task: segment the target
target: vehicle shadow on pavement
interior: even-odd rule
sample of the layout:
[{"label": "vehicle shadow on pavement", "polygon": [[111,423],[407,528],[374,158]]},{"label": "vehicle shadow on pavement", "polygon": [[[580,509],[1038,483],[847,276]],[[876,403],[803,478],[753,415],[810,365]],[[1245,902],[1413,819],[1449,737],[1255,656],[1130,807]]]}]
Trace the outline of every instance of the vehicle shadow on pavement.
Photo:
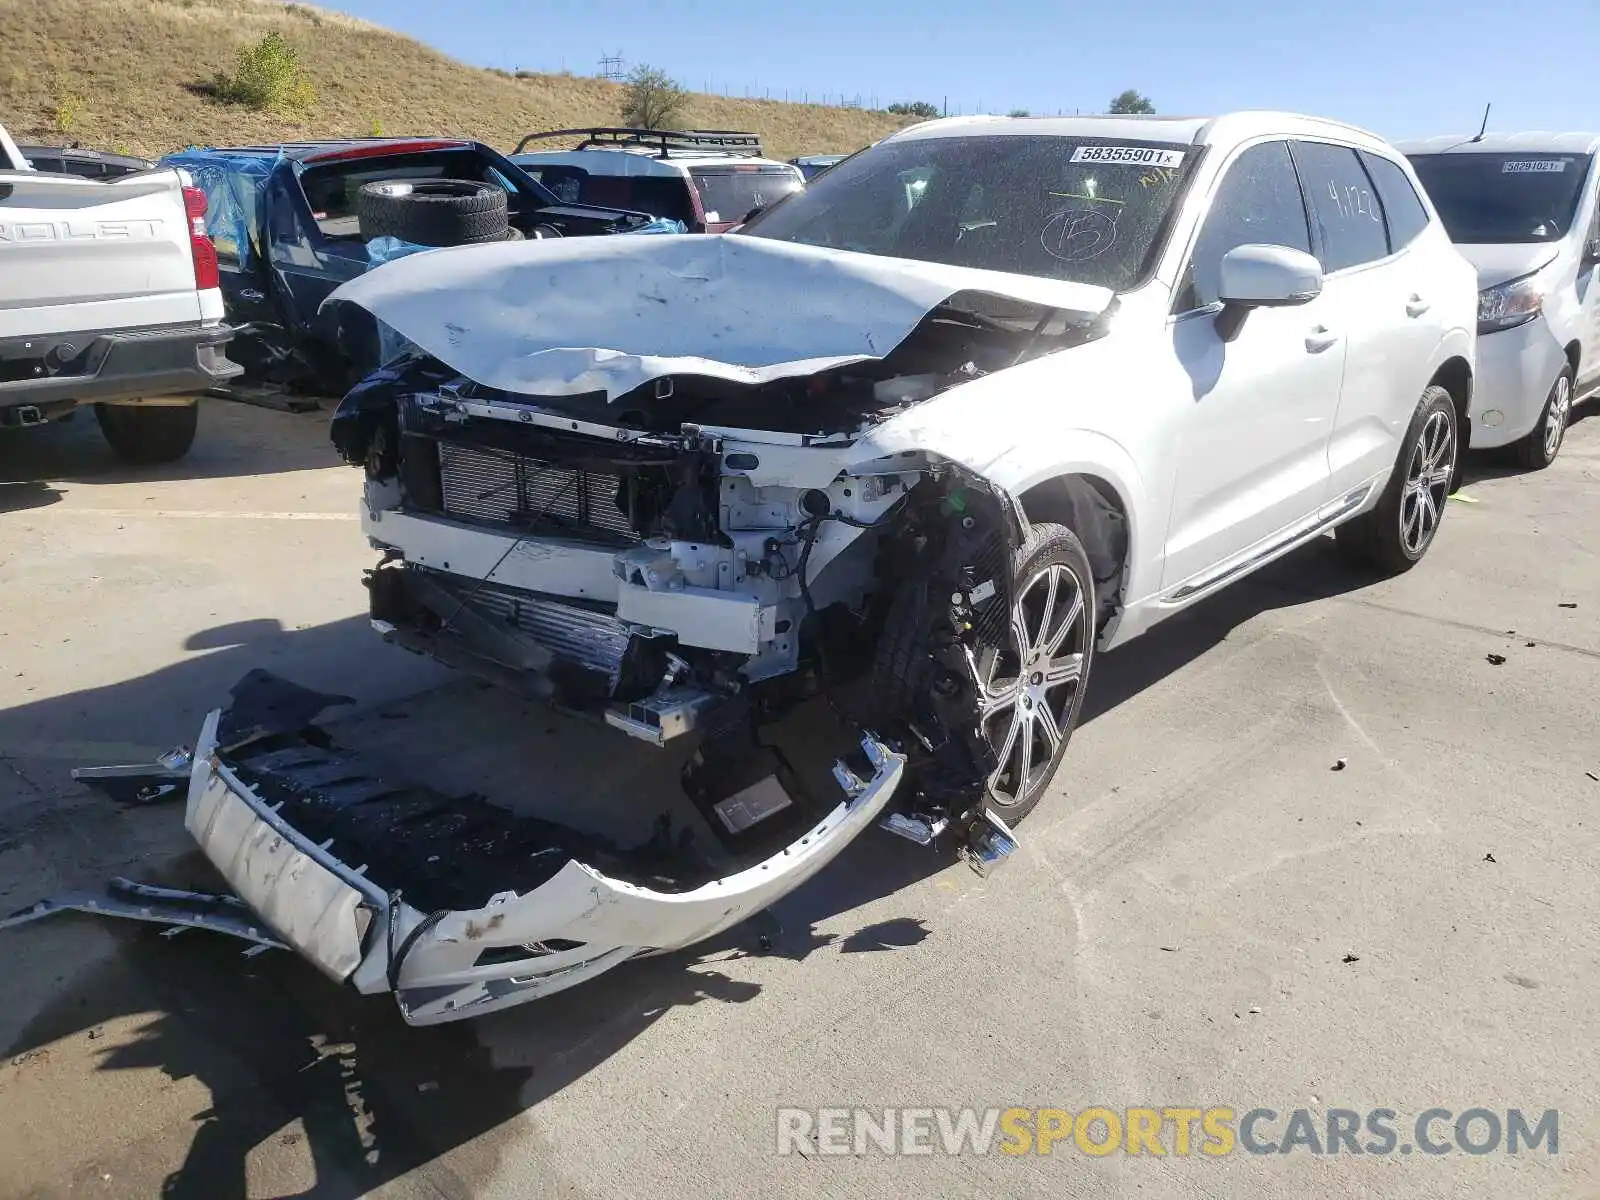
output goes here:
[{"label": "vehicle shadow on pavement", "polygon": [[[431,1028],[408,1028],[389,996],[366,997],[334,984],[291,953],[273,952],[247,960],[233,939],[192,934],[167,939],[150,926],[108,922],[117,948],[66,983],[5,1052],[13,1062],[66,1039],[103,1038],[98,1071],[158,1070],[173,1084],[197,1081],[210,1097],[209,1108],[195,1115],[181,1165],[165,1173],[137,1146],[123,1160],[96,1158],[95,1169],[116,1180],[116,1194],[206,1200],[237,1200],[259,1193],[248,1168],[266,1146],[278,1160],[276,1172],[315,1180],[308,1188],[274,1195],[349,1200],[423,1167],[428,1194],[477,1195],[490,1183],[500,1158],[494,1140],[515,1138],[525,1158],[530,1131],[511,1120],[593,1069],[674,1008],[709,1001],[736,1003],[754,999],[762,988],[698,963],[703,954],[685,953],[629,964],[583,987],[542,1001],[534,1010]],[[197,852],[154,874],[161,883],[216,888],[218,880]],[[483,1020],[512,1024],[513,1063],[490,1047]],[[476,1141],[471,1167],[442,1165],[440,1156],[469,1141]]]},{"label": "vehicle shadow on pavement", "polygon": [[0,480],[0,514],[22,511],[44,507],[59,502],[62,496],[61,492],[45,483],[37,481],[11,482]]},{"label": "vehicle shadow on pavement", "polygon": [[80,409],[68,419],[25,430],[6,430],[0,438],[0,512],[8,511],[5,484],[37,484],[47,482],[98,484],[251,476],[338,466],[339,461],[327,434],[331,411],[290,414],[214,399],[202,400],[197,439],[188,454],[177,462],[152,466],[131,466],[119,460],[106,442],[91,409]]},{"label": "vehicle shadow on pavement", "polygon": [[1079,724],[1087,724],[1187,665],[1228,637],[1232,631],[1264,612],[1294,607],[1356,591],[1375,582],[1374,576],[1346,563],[1334,548],[1332,537],[1322,537],[1244,578],[1185,611],[1172,616],[1133,641],[1096,658]]},{"label": "vehicle shadow on pavement", "polygon": [[[424,1029],[406,1027],[389,996],[364,997],[331,982],[291,953],[273,952],[246,960],[233,940],[191,932],[171,939],[131,922],[108,922],[115,950],[86,962],[56,964],[65,975],[55,987],[30,985],[36,1010],[6,1053],[11,1060],[112,1025],[97,1058],[99,1071],[159,1070],[170,1080],[198,1081],[210,1095],[210,1109],[167,1133],[185,1140],[161,1155],[135,1145],[113,1163],[95,1159],[125,1193],[226,1200],[246,1195],[250,1166],[264,1153],[299,1165],[291,1174],[315,1182],[292,1195],[345,1200],[416,1170],[443,1194],[475,1194],[491,1182],[458,1174],[490,1170],[502,1159],[495,1140],[516,1141],[521,1160],[538,1144],[535,1126],[512,1120],[589,1073],[680,1006],[755,1001],[763,990],[742,959],[764,955],[795,962],[826,948],[839,953],[918,953],[929,927],[913,912],[849,931],[848,914],[945,870],[955,855],[869,829],[830,866],[758,918],[689,951],[634,961],[570,991],[478,1020]],[[0,712],[0,752],[44,801],[0,808],[0,895],[13,893],[8,909],[41,897],[16,894],[3,847],[23,839],[50,853],[48,830],[30,831],[28,822],[72,793],[65,776],[71,749],[128,741],[162,747],[193,738],[201,719],[250,668],[265,665],[309,686],[392,702],[410,677],[389,664],[417,661],[376,643],[360,617],[301,631],[228,627],[191,634],[190,646],[216,648],[141,677]],[[1096,719],[1200,656],[1252,616],[1360,588],[1368,580],[1342,566],[1329,545],[1318,542],[1097,662],[1084,720]],[[106,863],[63,860],[58,872],[65,887],[97,885],[138,828],[165,828],[157,843],[176,853],[158,866],[149,858],[125,869],[153,882],[214,889],[217,879],[182,831],[178,807],[107,813],[85,798],[73,800],[78,844],[108,845]],[[1,935],[47,944],[62,916]],[[440,1158],[469,1140],[474,1154]],[[17,961],[49,959],[35,950]]]}]

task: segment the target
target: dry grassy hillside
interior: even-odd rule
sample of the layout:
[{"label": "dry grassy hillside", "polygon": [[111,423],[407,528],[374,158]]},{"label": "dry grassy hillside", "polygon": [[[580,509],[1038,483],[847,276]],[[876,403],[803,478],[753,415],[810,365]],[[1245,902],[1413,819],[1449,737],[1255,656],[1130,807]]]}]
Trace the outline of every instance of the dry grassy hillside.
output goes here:
[{"label": "dry grassy hillside", "polygon": [[[233,144],[324,136],[366,136],[372,133],[468,135],[508,150],[525,132],[546,128],[616,123],[621,88],[599,80],[559,74],[516,78],[456,62],[409,38],[339,14],[272,0],[0,0],[0,120],[19,141],[67,142],[152,156],[191,144]],[[820,106],[695,95],[688,113],[691,126],[753,130],[762,134],[769,154],[778,157],[857,149],[895,128],[896,120],[885,114]],[[216,102],[204,90],[219,70],[233,71],[237,51],[275,28],[294,44],[318,97],[315,108],[303,119],[287,118]]]}]

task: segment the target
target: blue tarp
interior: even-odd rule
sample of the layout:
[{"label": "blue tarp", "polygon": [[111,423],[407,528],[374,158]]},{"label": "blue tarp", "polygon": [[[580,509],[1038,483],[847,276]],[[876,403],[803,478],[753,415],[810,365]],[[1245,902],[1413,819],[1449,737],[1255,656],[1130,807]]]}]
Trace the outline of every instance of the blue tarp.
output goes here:
[{"label": "blue tarp", "polygon": [[207,229],[220,255],[226,258],[236,258],[242,268],[250,269],[261,252],[258,236],[264,194],[269,180],[281,157],[253,157],[196,149],[191,149],[161,158],[159,166],[180,167],[190,172],[196,186],[206,193],[208,201],[206,217]]}]

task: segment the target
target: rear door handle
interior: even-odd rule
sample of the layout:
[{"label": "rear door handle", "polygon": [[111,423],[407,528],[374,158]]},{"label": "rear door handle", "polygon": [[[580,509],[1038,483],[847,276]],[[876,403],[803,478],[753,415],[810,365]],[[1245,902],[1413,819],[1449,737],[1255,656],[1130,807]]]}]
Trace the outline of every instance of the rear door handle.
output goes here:
[{"label": "rear door handle", "polygon": [[1333,346],[1339,339],[1339,335],[1319,325],[1306,335],[1305,342],[1306,350],[1311,353],[1319,353]]},{"label": "rear door handle", "polygon": [[1413,294],[1406,306],[1406,312],[1409,317],[1416,318],[1422,316],[1430,310],[1431,304],[1420,296]]}]

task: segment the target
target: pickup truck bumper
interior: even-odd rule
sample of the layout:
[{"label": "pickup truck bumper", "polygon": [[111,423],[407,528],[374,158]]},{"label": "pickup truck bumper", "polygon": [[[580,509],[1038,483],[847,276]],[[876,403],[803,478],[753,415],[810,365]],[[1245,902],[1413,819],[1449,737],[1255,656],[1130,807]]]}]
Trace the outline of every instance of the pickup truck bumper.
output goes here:
[{"label": "pickup truck bumper", "polygon": [[198,325],[142,330],[0,339],[0,411],[22,407],[126,400],[184,393],[199,393],[239,375],[243,368],[226,357],[224,350],[235,331],[228,325]]}]

